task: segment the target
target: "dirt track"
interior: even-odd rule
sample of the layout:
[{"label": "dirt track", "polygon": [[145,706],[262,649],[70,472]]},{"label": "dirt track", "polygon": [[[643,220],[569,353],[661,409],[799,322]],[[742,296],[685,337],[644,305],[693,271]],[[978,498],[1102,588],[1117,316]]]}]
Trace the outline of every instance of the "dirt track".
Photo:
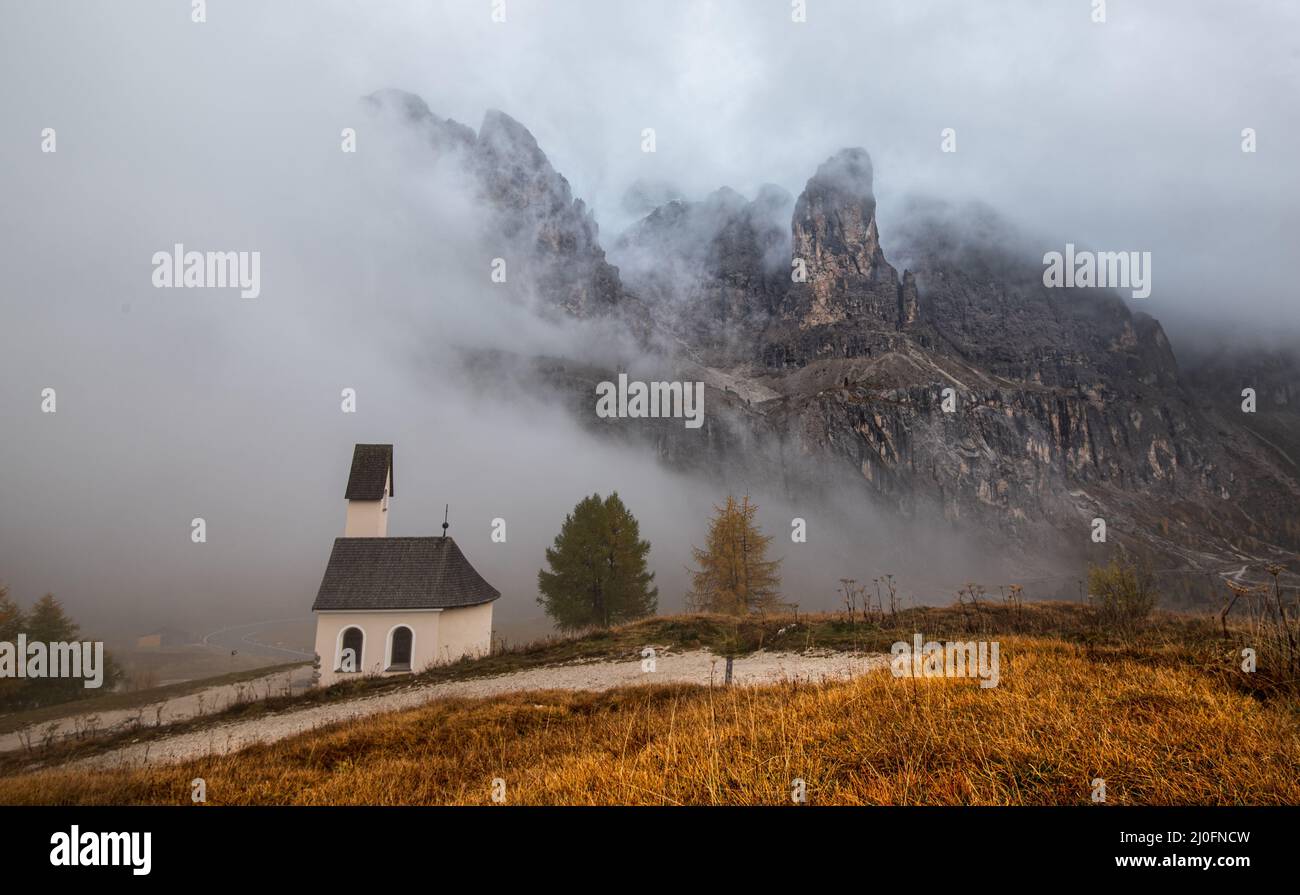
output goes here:
[{"label": "dirt track", "polygon": [[[499,676],[433,684],[422,684],[380,695],[284,712],[276,715],[218,725],[206,729],[124,747],[72,763],[72,767],[103,768],[127,765],[172,763],[209,754],[225,754],[258,742],[271,742],[329,724],[416,706],[444,697],[482,697],[517,691],[554,689],[599,691],[618,686],[671,682],[722,683],[726,661],[704,650],[684,653],[658,655],[654,672],[643,671],[641,661],[597,662],[546,666]],[[736,685],[752,685],[792,679],[811,681],[848,678],[888,664],[884,655],[857,656],[841,653],[818,655],[761,652],[735,660],[733,674]]]}]

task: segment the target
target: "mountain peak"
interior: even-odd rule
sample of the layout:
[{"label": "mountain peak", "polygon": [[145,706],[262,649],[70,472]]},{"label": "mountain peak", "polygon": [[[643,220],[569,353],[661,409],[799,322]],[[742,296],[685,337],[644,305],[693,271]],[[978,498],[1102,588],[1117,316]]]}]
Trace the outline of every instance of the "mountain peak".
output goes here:
[{"label": "mountain peak", "polygon": [[475,132],[467,126],[449,118],[443,119],[434,114],[424,99],[414,93],[394,88],[385,88],[375,91],[362,99],[372,109],[397,117],[407,125],[423,130],[432,146],[439,152],[452,149],[467,150],[474,144]]},{"label": "mountain peak", "polygon": [[873,171],[869,154],[862,148],[845,148],[821,164],[795,203],[792,228],[794,258],[803,262],[807,275],[806,286],[792,291],[794,313],[802,327],[833,324],[864,315],[890,323],[897,321],[897,272],[886,262],[880,243],[875,216],[876,204],[872,188]]},{"label": "mountain peak", "polygon": [[804,193],[839,194],[869,201],[874,205],[872,160],[866,150],[858,147],[843,148],[819,166],[815,174],[807,183]]},{"label": "mountain peak", "polygon": [[546,161],[545,156],[531,132],[520,122],[500,110],[489,109],[485,113],[477,138],[482,143],[500,147],[510,147],[514,150],[532,155]]},{"label": "mountain peak", "polygon": [[418,121],[435,117],[424,99],[416,94],[396,88],[383,88],[373,92],[365,98],[366,102],[375,107],[400,111],[408,121]]}]

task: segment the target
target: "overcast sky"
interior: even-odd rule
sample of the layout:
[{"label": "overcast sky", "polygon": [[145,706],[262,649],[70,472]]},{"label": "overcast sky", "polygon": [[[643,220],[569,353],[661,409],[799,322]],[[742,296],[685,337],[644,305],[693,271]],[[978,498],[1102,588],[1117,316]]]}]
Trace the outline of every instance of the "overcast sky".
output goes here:
[{"label": "overcast sky", "polygon": [[[989,202],[1048,250],[1064,244],[1153,252],[1153,296],[1144,303],[1174,335],[1225,332],[1293,341],[1300,330],[1291,266],[1295,263],[1300,7],[1274,2],[1109,2],[1106,24],[1093,24],[1091,0],[978,3],[808,1],[807,23],[793,24],[786,0],[655,3],[506,0],[506,22],[492,23],[490,2],[211,2],[200,25],[185,2],[4,2],[0,51],[0,576],[24,603],[51,589],[88,620],[231,622],[306,613],[343,514],[342,492],[353,441],[395,441],[398,467],[392,534],[436,533],[445,501],[472,561],[509,594],[499,613],[508,618],[535,618],[533,575],[564,511],[586,492],[619,488],[655,540],[666,609],[679,607],[683,565],[714,495],[685,487],[646,459],[591,442],[545,408],[483,404],[442,372],[437,361],[451,343],[537,349],[567,338],[498,305],[457,267],[475,210],[396,135],[378,132],[357,99],[383,86],[418,92],[435,111],[477,128],[486,109],[497,107],[523,122],[597,216],[607,248],[626,221],[619,200],[634,180],[666,181],[693,198],[726,184],[750,196],[765,181],[797,193],[821,161],[843,146],[864,146],[874,158],[883,242],[909,191]],[[179,242],[194,248],[261,251],[262,296],[151,288],[151,256]],[[491,516],[518,519],[518,538],[495,552],[486,537]],[[190,518],[208,519],[209,543],[190,544]],[[340,153],[341,128],[358,128],[360,152]],[[342,387],[358,389],[359,413],[338,411]],[[57,388],[58,413],[40,414],[40,390]],[[1258,153],[1240,152],[1244,127],[1258,131]],[[942,129],[957,130],[957,153],[940,152]],[[57,153],[41,153],[42,129],[56,129]],[[643,128],[656,129],[656,153],[641,152]]]}]

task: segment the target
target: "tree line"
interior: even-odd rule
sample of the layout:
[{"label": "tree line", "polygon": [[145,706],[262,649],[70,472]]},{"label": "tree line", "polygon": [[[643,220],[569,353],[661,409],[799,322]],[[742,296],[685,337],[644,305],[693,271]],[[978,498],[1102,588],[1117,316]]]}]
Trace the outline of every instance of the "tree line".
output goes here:
[{"label": "tree line", "polygon": [[[609,627],[656,613],[659,591],[646,564],[651,544],[640,537],[639,522],[615,492],[603,498],[597,493],[581,500],[565,518],[552,546],[545,551],[546,567],[538,571],[539,602],[559,630],[570,631]],[[756,521],[758,507],[745,496],[739,499],[729,495],[723,504],[714,508],[703,546],[691,549],[695,567],[688,569],[692,584],[686,603],[694,611],[742,615],[774,609],[780,602],[780,560],[767,556],[772,537],[763,535]]]},{"label": "tree line", "polygon": [[[27,643],[69,643],[81,640],[79,625],[66,614],[58,600],[51,594],[44,595],[27,610],[23,610],[10,596],[8,588],[0,584],[0,642],[17,645],[19,634],[25,635]],[[111,691],[122,679],[123,673],[119,665],[105,653],[104,658],[104,673],[102,685],[99,689],[86,689],[83,678],[55,677],[19,678],[8,673],[0,674],[0,711],[16,711],[84,698]]]}]

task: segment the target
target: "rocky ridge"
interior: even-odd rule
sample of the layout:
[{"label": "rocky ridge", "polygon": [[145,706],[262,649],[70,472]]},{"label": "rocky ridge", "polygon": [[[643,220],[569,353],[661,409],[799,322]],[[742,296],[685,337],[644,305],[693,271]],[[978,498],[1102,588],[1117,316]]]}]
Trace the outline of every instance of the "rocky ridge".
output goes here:
[{"label": "rocky ridge", "polygon": [[[1291,558],[1300,545],[1300,432],[1294,356],[1257,360],[1255,372],[1225,361],[1184,372],[1160,324],[1106,289],[1045,289],[1039,250],[986,207],[953,208],[931,199],[914,202],[896,229],[902,272],[882,249],[870,158],[864,149],[843,149],[821,164],[796,199],[778,187],[764,187],[752,201],[725,187],[698,202],[674,198],[651,211],[617,240],[607,261],[594,218],[522,125],[500,112],[488,112],[479,131],[436,117],[418,97],[386,90],[369,100],[426,132],[433,151],[457,153],[493,216],[497,235],[548,311],[580,319],[607,318],[628,329],[662,369],[658,378],[701,378],[709,385],[707,425],[696,432],[647,420],[636,435],[673,466],[716,472],[739,464],[786,489],[845,488],[908,519],[934,510],[955,527],[984,532],[991,542],[1027,551],[1051,547],[1088,555],[1092,518],[1105,518],[1111,537],[1185,568],[1214,569],[1239,561]],[[591,384],[613,374],[575,359],[550,358],[538,367],[571,396],[575,411],[590,419]],[[1265,384],[1257,417],[1246,419],[1232,399],[1246,378]],[[951,388],[956,407],[943,410],[944,389]]]}]

